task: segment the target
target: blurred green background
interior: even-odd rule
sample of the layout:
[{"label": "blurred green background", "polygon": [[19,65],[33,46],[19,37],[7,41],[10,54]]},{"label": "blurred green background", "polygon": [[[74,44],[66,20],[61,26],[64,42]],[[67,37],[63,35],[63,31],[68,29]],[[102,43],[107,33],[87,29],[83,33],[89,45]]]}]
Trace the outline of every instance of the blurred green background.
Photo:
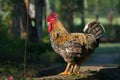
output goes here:
[{"label": "blurred green background", "polygon": [[[49,35],[47,31],[47,27],[46,18],[51,12],[56,12],[60,15],[60,19],[68,30],[71,32],[82,32],[83,28],[87,23],[92,21],[95,20],[99,21],[105,28],[106,31],[101,38],[101,42],[99,47],[85,64],[88,65],[93,65],[114,64],[120,64],[120,12],[120,0],[0,0],[0,66],[4,66],[8,65],[19,66],[26,64],[27,64],[28,67],[30,64],[41,64],[47,66],[49,66],[57,64],[63,64],[65,63],[63,59],[57,54],[55,53],[51,47],[49,40]],[[1,73],[1,68],[0,71]]]}]

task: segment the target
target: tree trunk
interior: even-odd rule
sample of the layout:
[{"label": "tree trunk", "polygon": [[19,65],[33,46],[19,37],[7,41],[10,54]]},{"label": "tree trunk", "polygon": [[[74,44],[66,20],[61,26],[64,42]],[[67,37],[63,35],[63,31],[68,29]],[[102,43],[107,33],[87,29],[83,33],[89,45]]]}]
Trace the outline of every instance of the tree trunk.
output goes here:
[{"label": "tree trunk", "polygon": [[43,12],[43,8],[45,4],[45,1],[43,0],[35,0],[35,9],[36,13],[35,17],[36,15],[35,19],[36,23],[35,21],[37,30],[38,40],[41,40],[42,36],[42,20]]},{"label": "tree trunk", "polygon": [[19,24],[20,21],[19,8],[18,4],[14,3],[13,7],[14,7],[13,11],[13,15],[14,15],[12,19],[12,28],[11,29],[13,30],[11,30],[13,37],[19,37],[20,35],[20,22]]},{"label": "tree trunk", "polygon": [[99,19],[99,1],[97,0],[95,0],[95,16],[97,22]]},{"label": "tree trunk", "polygon": [[[27,15],[24,2],[22,1],[24,0],[19,0],[21,1],[13,1],[13,9],[12,13],[13,13],[12,21],[10,21],[11,27],[10,26],[11,31],[10,29],[9,33],[10,31],[14,38],[15,37],[22,37],[23,39],[23,34],[27,33],[26,32],[27,30],[26,31],[27,28],[26,27],[27,23],[26,25],[27,21],[26,17]],[[24,38],[27,36],[25,34]]]},{"label": "tree trunk", "polygon": [[87,15],[88,13],[88,0],[84,0],[84,7],[85,11],[84,9],[84,14]]},{"label": "tree trunk", "polygon": [[70,31],[71,32],[75,31],[73,29],[73,11],[71,10],[69,10],[69,15],[67,16],[67,20]]},{"label": "tree trunk", "polygon": [[119,0],[118,5],[118,11],[120,15],[120,0]]},{"label": "tree trunk", "polygon": [[67,14],[67,20],[70,31],[73,32],[74,31],[73,28],[73,17],[75,6],[75,1],[72,1],[66,0],[66,3],[69,3],[67,5],[67,9],[68,13],[67,11],[68,16]]},{"label": "tree trunk", "polygon": [[27,30],[27,11],[25,7],[24,1],[22,0],[21,0],[21,4],[19,6],[20,14],[19,12],[20,16],[20,26],[21,38],[27,38],[27,33],[28,35]]},{"label": "tree trunk", "polygon": [[80,10],[81,14],[81,22],[82,30],[85,25],[85,20],[84,7],[84,0],[81,0],[81,4],[80,2],[81,8],[81,12]]},{"label": "tree trunk", "polygon": [[24,2],[26,7],[27,15],[26,14],[27,18],[26,16],[27,22],[26,21],[27,25],[26,24],[27,28],[27,37],[30,42],[37,42],[38,40],[37,29],[35,25],[35,12],[34,5],[29,2],[29,0],[25,0]]},{"label": "tree trunk", "polygon": [[50,8],[50,5],[49,0],[45,0],[46,8],[46,16],[47,16],[52,12]]}]

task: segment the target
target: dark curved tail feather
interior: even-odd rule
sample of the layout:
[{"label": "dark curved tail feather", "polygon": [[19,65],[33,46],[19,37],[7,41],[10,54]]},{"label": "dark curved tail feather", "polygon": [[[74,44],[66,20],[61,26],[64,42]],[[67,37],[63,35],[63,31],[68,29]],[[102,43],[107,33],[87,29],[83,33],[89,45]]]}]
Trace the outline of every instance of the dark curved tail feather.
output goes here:
[{"label": "dark curved tail feather", "polygon": [[98,22],[96,21],[95,21],[88,23],[84,28],[84,32],[90,35],[93,35],[95,39],[96,39],[102,36],[102,33],[106,31],[105,30],[103,26]]},{"label": "dark curved tail feather", "polygon": [[102,35],[104,31],[105,33],[105,30],[103,26],[98,22],[96,21],[95,21],[88,23],[84,28],[84,30],[83,31],[88,34],[89,44],[92,44],[92,46],[97,47],[99,46],[99,39]]}]

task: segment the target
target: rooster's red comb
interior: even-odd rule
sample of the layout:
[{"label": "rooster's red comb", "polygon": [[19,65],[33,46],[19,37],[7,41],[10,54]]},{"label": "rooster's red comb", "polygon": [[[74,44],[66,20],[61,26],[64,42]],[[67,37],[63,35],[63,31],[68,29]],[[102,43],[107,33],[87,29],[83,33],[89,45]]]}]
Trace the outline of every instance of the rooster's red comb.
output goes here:
[{"label": "rooster's red comb", "polygon": [[50,22],[52,19],[57,20],[58,18],[58,14],[54,12],[52,12],[47,18],[47,22]]}]

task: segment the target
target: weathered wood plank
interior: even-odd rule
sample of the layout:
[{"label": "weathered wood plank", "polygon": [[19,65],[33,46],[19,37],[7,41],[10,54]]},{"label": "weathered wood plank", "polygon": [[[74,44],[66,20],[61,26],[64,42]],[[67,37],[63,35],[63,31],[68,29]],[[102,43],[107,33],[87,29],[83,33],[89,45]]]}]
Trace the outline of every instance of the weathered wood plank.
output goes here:
[{"label": "weathered wood plank", "polygon": [[115,80],[120,80],[119,73],[120,75],[120,68],[116,68],[119,66],[82,66],[80,69],[80,74],[76,74],[66,75],[59,75],[59,74],[48,76],[41,77],[37,78],[33,78],[33,80],[100,80],[98,79],[102,80],[104,77],[104,80],[109,79],[110,80],[114,80],[115,77]]}]

